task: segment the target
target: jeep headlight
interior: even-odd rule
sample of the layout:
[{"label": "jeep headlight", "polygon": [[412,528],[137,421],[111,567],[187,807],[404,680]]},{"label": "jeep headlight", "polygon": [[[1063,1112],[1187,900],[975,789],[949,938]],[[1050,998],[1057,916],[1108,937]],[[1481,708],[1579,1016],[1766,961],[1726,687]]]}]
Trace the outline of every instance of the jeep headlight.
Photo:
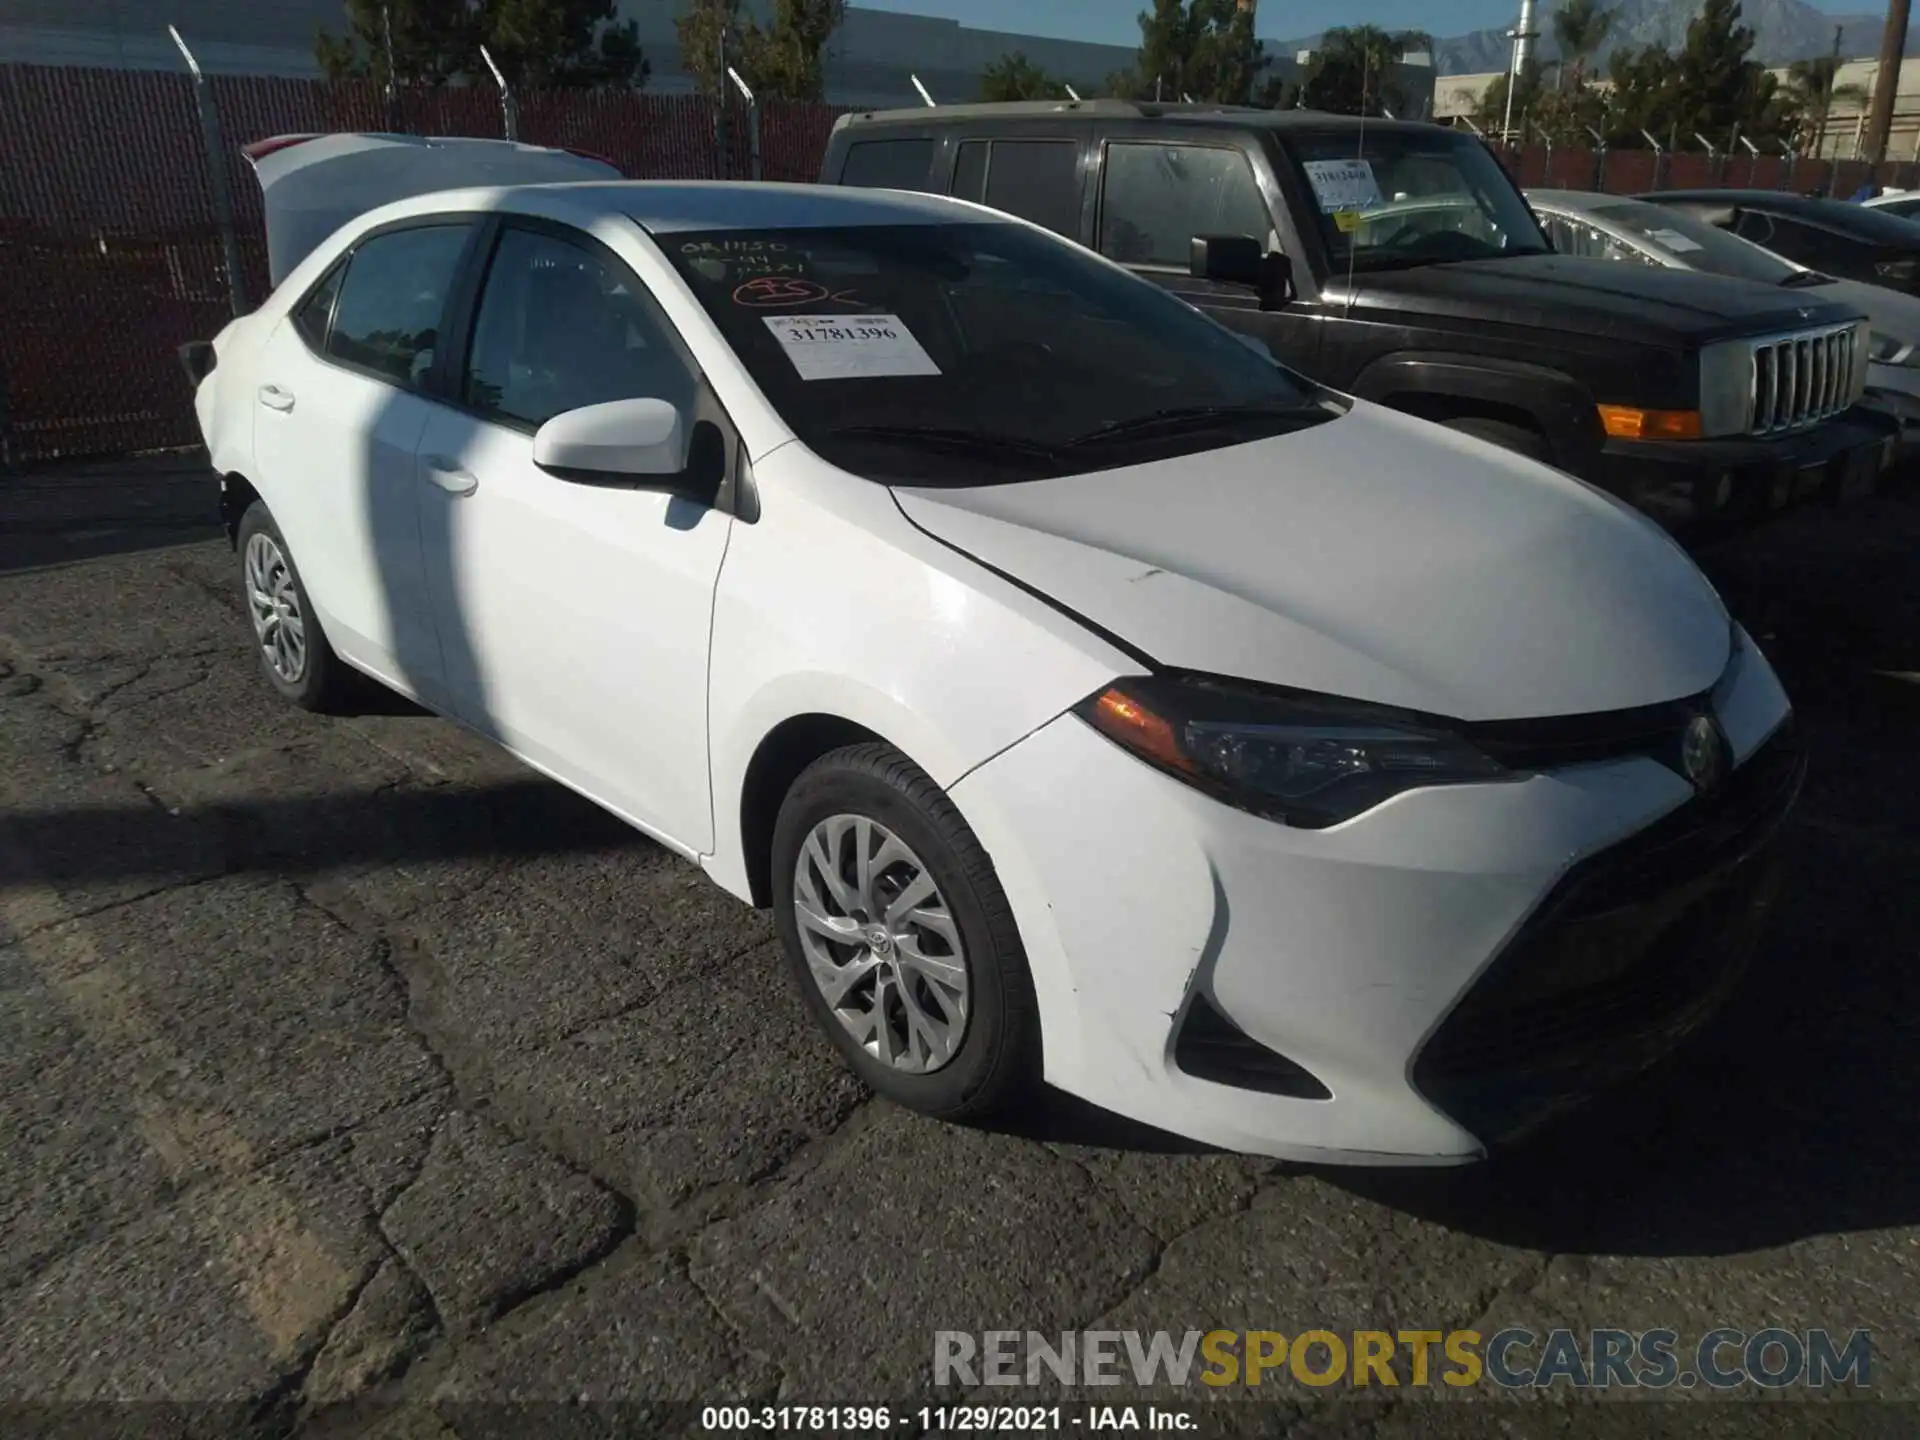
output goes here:
[{"label": "jeep headlight", "polygon": [[1704,346],[1700,357],[1700,392],[1701,435],[1708,438],[1745,434],[1752,426],[1753,374],[1752,341],[1732,340]]}]

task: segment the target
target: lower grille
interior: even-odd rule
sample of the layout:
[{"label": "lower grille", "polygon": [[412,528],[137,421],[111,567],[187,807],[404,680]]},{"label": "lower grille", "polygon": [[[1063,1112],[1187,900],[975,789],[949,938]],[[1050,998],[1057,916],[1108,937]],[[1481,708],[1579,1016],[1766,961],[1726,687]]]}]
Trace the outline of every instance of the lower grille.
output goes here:
[{"label": "lower grille", "polygon": [[1331,1093],[1319,1080],[1295,1062],[1263,1046],[1245,1034],[1215,1008],[1203,993],[1194,995],[1175,1043],[1174,1061],[1177,1068],[1193,1077],[1245,1090],[1321,1101],[1331,1098]]},{"label": "lower grille", "polygon": [[1791,728],[1784,729],[1735,771],[1721,795],[1690,802],[1644,831],[1575,867],[1431,1036],[1413,1066],[1415,1088],[1487,1143],[1515,1138],[1614,1079],[1646,1067],[1707,1018],[1736,982],[1761,934],[1778,877],[1768,844],[1797,794],[1806,768],[1803,750]]}]

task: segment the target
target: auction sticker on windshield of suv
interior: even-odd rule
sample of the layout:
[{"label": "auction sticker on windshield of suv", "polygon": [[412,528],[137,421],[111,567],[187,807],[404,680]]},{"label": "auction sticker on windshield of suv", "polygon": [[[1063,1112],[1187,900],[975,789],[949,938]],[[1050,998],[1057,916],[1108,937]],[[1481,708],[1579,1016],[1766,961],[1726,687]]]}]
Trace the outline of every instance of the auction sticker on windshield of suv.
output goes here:
[{"label": "auction sticker on windshield of suv", "polygon": [[939,375],[939,368],[897,315],[885,314],[864,315],[798,315],[765,317],[765,322],[804,381]]},{"label": "auction sticker on windshield of suv", "polygon": [[1369,161],[1362,159],[1348,160],[1308,160],[1304,167],[1323,214],[1331,214],[1369,209],[1382,203],[1381,192]]}]

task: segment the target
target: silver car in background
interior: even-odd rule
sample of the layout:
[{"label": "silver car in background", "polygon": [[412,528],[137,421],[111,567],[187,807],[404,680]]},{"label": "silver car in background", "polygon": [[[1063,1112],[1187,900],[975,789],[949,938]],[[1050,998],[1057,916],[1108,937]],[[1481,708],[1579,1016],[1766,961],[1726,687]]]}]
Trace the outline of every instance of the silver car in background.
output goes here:
[{"label": "silver car in background", "polygon": [[1769,250],[1678,211],[1631,198],[1588,192],[1536,189],[1525,193],[1559,253],[1719,274],[1782,287],[1817,289],[1822,297],[1851,304],[1870,317],[1872,334],[1866,403],[1896,417],[1902,425],[1902,450],[1911,453],[1920,443],[1920,298],[1880,286],[1833,277],[1808,269]]}]

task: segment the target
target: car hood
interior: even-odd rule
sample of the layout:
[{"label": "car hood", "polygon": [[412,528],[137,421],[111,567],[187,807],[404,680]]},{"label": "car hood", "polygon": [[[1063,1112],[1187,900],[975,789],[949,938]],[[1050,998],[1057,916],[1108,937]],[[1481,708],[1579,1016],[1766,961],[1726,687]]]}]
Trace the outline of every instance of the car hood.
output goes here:
[{"label": "car hood", "polygon": [[1346,416],[1303,432],[1145,465],[1038,481],[965,488],[896,487],[897,503],[917,527],[1055,602],[1162,665],[1281,685],[1473,721],[1583,714],[1671,701],[1709,689],[1730,659],[1730,622],[1718,596],[1683,552],[1648,519],[1570,477],[1477,440],[1363,402]]},{"label": "car hood", "polygon": [[1488,320],[1585,336],[1651,344],[1690,346],[1726,337],[1843,323],[1857,313],[1848,306],[1806,291],[1788,291],[1734,278],[1573,256],[1545,255],[1424,266],[1355,276],[1354,303],[1401,309],[1416,301],[1421,312],[1485,324]]}]

